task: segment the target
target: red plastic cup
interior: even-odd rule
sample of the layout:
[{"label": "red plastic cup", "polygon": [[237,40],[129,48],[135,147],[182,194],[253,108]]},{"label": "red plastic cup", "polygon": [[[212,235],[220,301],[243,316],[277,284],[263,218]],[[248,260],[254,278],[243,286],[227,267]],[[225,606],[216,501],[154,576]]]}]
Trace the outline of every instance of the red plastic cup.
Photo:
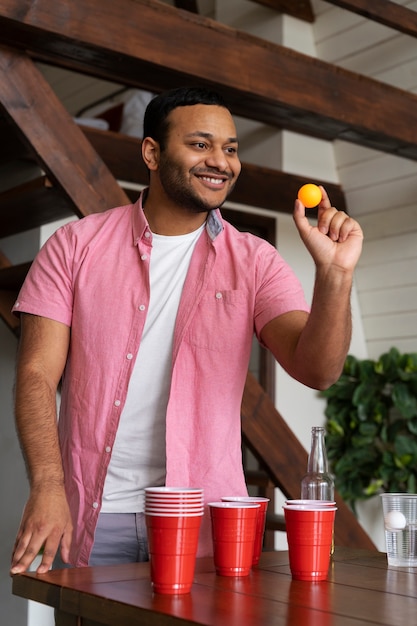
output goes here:
[{"label": "red plastic cup", "polygon": [[190,592],[193,582],[200,526],[203,514],[180,515],[174,516],[156,515],[145,513],[148,537],[151,582],[154,591],[163,594],[182,594]]},{"label": "red plastic cup", "polygon": [[208,504],[210,510],[215,567],[217,574],[224,576],[245,576],[249,574],[252,566],[253,554],[258,512],[260,507],[259,503],[227,502],[213,502]]},{"label": "red plastic cup", "polygon": [[317,507],[305,505],[293,506],[284,505],[284,512],[288,544],[290,567],[293,579],[308,581],[321,581],[327,579],[332,543],[334,522],[336,507]]},{"label": "red plastic cup", "polygon": [[258,565],[262,551],[265,528],[267,510],[270,499],[265,497],[251,496],[239,497],[241,496],[222,496],[222,501],[253,503],[261,505],[258,511],[256,533],[255,531],[254,548],[252,566]]}]

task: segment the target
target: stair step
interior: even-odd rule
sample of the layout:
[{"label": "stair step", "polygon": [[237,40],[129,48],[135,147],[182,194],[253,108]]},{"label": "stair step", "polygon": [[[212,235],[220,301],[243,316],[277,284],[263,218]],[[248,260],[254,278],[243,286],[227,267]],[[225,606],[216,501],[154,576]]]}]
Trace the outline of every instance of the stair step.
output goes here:
[{"label": "stair step", "polygon": [[45,175],[41,176],[0,193],[0,203],[2,216],[0,228],[0,238],[5,237],[38,227],[56,220],[75,215],[75,211],[72,203],[61,190],[54,187]]},{"label": "stair step", "polygon": [[19,291],[22,284],[31,265],[31,262],[27,262],[21,264],[15,265],[11,265],[6,267],[0,268],[0,290],[4,290],[11,291],[16,293]]}]

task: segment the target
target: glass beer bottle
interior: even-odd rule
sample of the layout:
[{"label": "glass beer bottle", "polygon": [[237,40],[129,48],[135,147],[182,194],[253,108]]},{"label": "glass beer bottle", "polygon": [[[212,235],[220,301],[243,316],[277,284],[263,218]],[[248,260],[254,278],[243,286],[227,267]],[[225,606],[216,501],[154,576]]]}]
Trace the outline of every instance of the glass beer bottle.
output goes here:
[{"label": "glass beer bottle", "polygon": [[322,427],[313,427],[311,437],[311,448],[308,459],[307,472],[301,482],[301,499],[329,500],[334,501],[334,480],[328,469],[328,463],[327,454],[325,446],[325,429]]},{"label": "glass beer bottle", "polygon": [[[313,427],[311,435],[311,448],[308,459],[307,473],[304,476],[301,482],[301,499],[327,500],[334,501],[334,480],[328,469],[328,462],[325,444],[325,429],[322,427]],[[331,549],[331,554],[334,554],[334,532]]]}]

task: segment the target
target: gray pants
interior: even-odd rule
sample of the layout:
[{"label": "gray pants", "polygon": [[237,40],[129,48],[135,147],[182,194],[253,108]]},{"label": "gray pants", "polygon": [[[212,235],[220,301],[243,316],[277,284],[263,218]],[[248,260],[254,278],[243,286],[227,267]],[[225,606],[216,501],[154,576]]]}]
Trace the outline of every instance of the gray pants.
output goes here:
[{"label": "gray pants", "polygon": [[[102,513],[99,517],[96,529],[93,547],[89,561],[89,566],[108,565],[147,561],[149,560],[145,517],[144,513]],[[55,558],[53,568],[57,569],[71,566],[64,564],[58,554]]]},{"label": "gray pants", "polygon": [[[149,560],[145,517],[144,513],[126,513],[120,514],[104,513],[99,516],[93,548],[89,560],[89,566],[110,565],[145,561]],[[71,567],[63,562],[58,554],[55,559],[53,569]],[[66,622],[65,615],[59,616],[55,613],[55,626],[64,626]]]},{"label": "gray pants", "polygon": [[149,561],[145,516],[144,513],[124,513],[120,514],[106,513],[100,514],[95,534],[94,544],[89,561],[89,566],[116,564]]}]

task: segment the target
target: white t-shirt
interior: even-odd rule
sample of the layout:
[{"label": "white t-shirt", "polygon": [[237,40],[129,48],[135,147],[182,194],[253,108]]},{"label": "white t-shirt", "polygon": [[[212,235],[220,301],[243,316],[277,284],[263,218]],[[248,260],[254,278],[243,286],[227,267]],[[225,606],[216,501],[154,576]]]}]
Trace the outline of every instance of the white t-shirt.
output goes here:
[{"label": "white t-shirt", "polygon": [[150,268],[150,305],[137,357],[129,384],[126,403],[122,412],[104,487],[101,513],[141,512],[144,508],[144,488],[148,486],[164,485],[165,479],[166,457],[165,446],[165,422],[171,379],[173,336],[177,312],[183,286],[195,244],[204,228],[204,224],[197,231],[181,236],[164,236],[153,234]]}]

